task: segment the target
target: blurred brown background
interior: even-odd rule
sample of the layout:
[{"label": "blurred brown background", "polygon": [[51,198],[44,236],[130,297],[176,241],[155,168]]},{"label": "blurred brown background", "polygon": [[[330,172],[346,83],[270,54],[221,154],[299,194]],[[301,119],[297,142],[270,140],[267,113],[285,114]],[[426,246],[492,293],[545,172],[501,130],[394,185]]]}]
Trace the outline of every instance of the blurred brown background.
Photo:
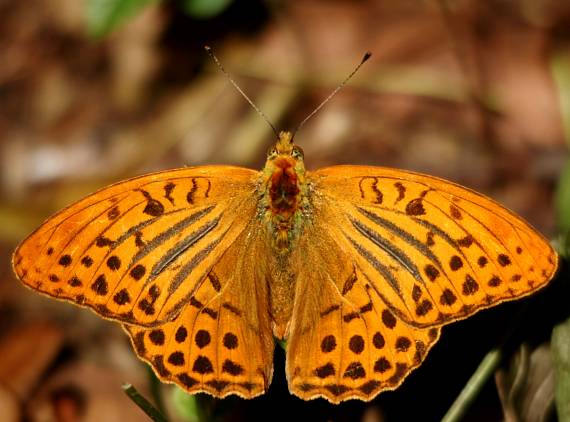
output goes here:
[{"label": "blurred brown background", "polygon": [[[209,43],[229,72],[278,128],[292,129],[318,105],[354,67],[367,49],[374,55],[346,87],[297,134],[296,141],[304,148],[308,168],[345,163],[398,167],[441,176],[485,193],[524,216],[548,237],[556,233],[552,194],[566,158],[570,124],[570,2],[553,0],[374,1],[370,0],[232,1],[215,16],[198,18],[176,1],[152,2],[107,36],[97,39],[87,34],[86,2],[74,0],[0,1],[0,416],[4,420],[58,421],[147,420],[141,411],[121,392],[120,382],[131,381],[146,395],[153,387],[146,367],[137,360],[120,328],[80,308],[51,300],[23,288],[12,273],[9,259],[16,244],[52,213],[96,189],[117,180],[155,170],[208,163],[225,163],[260,168],[274,136],[268,125],[240,97],[202,49]],[[505,305],[506,311],[490,311],[448,328],[423,367],[414,372],[396,392],[382,394],[373,402],[332,406],[321,400],[305,403],[287,394],[281,349],[277,349],[274,383],[267,396],[251,401],[198,399],[199,410],[210,420],[246,420],[304,416],[316,420],[439,420],[484,355],[501,337],[488,334],[488,326],[501,326],[518,305]],[[467,420],[503,420],[503,412],[492,382],[467,415]],[[172,420],[186,420],[173,402],[180,399],[169,386],[159,386]]]}]

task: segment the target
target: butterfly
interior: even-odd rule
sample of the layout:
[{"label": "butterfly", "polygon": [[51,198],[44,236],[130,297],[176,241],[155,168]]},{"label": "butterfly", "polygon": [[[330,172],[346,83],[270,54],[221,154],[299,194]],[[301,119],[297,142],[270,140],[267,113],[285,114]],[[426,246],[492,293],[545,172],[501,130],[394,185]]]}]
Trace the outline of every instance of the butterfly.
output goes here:
[{"label": "butterfly", "polygon": [[13,256],[13,270],[25,285],[44,294],[81,305],[123,325],[138,356],[151,365],[159,379],[176,384],[191,393],[204,392],[220,398],[233,394],[249,399],[267,391],[273,375],[274,338],[286,340],[286,374],[290,391],[305,400],[322,397],[334,403],[349,399],[371,400],[381,392],[396,389],[413,370],[419,366],[438,339],[443,325],[468,317],[479,310],[531,294],[546,285],[556,272],[559,258],[549,242],[520,217],[485,196],[446,180],[408,171],[378,167],[345,165],[306,171],[303,150],[294,143],[291,132],[280,132],[262,171],[218,165],[183,168],[144,175],[106,187],[54,215],[20,244]]}]

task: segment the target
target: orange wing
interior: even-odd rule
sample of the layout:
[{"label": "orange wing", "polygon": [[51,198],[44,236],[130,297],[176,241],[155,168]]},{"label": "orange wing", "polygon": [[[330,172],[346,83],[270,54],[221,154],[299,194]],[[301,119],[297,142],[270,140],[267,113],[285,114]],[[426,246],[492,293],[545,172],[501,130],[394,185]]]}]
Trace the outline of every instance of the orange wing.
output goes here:
[{"label": "orange wing", "polygon": [[310,176],[316,193],[315,208],[325,209],[323,218],[336,223],[328,226],[331,234],[340,248],[349,252],[375,292],[395,316],[414,327],[433,327],[466,317],[481,309],[530,294],[546,285],[556,272],[558,259],[557,254],[546,240],[520,217],[488,198],[456,184],[433,177],[387,168],[350,166],[336,166],[315,171]]},{"label": "orange wing", "polygon": [[264,255],[268,252],[258,234],[260,228],[250,227],[233,244],[208,274],[206,282],[200,286],[193,297],[174,320],[153,328],[124,325],[130,335],[137,354],[152,365],[158,377],[164,381],[176,383],[189,392],[206,392],[218,397],[234,394],[248,398],[264,393],[271,382],[274,343],[271,328],[268,299],[268,287],[264,275]]},{"label": "orange wing", "polygon": [[383,391],[396,389],[412,370],[420,365],[439,337],[439,328],[420,329],[407,325],[394,314],[378,293],[371,279],[359,268],[350,250],[343,250],[331,235],[331,224],[336,222],[324,219],[327,215],[327,209],[316,210],[310,233],[306,231],[299,244],[299,252],[294,258],[301,270],[297,278],[295,301],[287,346],[286,374],[291,392],[305,400],[322,397],[334,403],[350,399],[370,400]]},{"label": "orange wing", "polygon": [[244,168],[224,166],[206,166],[160,172],[124,181],[101,190],[70,206],[49,219],[20,245],[14,254],[13,263],[15,272],[26,285],[45,294],[89,307],[104,317],[138,325],[153,326],[175,318],[199,289],[205,277],[224,252],[244,229],[255,213],[255,181],[258,173]]},{"label": "orange wing", "polygon": [[408,172],[372,167],[336,166],[307,174],[312,191],[312,210],[292,260],[294,267],[303,269],[298,276],[287,350],[287,375],[291,392],[305,399],[323,397],[334,403],[353,398],[369,400],[382,391],[396,388],[413,369],[419,366],[440,335],[440,325],[468,316],[480,309],[529,294],[545,285],[556,272],[557,256],[546,240],[519,217],[482,195],[443,180]]}]

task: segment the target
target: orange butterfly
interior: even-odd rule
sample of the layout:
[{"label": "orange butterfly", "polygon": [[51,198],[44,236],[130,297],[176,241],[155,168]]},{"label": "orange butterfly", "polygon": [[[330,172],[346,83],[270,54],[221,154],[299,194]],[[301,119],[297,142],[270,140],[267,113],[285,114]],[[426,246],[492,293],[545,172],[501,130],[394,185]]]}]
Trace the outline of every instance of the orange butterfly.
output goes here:
[{"label": "orange butterfly", "polygon": [[289,132],[281,132],[261,172],[233,166],[205,166],[165,171],[134,178],[100,190],[51,217],[19,246],[12,259],[15,272],[26,285],[42,293],[88,307],[103,317],[122,322],[139,357],[151,364],[160,380],[176,383],[189,392],[206,392],[220,398],[234,393],[247,399],[265,393],[272,379],[274,338],[287,339],[286,371],[290,392],[304,399],[323,397],[334,403],[349,399],[370,400],[382,391],[396,389],[413,369],[419,366],[439,337],[441,326],[502,302],[526,296],[545,286],[557,270],[558,257],[547,241],[525,221],[492,200],[459,185],[427,175],[380,167],[334,166],[311,172],[305,170],[302,149],[295,145]]}]

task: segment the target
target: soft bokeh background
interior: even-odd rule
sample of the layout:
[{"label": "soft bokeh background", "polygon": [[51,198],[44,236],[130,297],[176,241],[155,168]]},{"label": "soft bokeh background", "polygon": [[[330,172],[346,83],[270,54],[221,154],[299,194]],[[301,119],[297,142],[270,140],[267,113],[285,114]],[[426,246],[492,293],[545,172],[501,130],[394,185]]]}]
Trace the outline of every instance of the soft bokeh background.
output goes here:
[{"label": "soft bokeh background", "polygon": [[[22,287],[10,270],[10,256],[15,246],[50,214],[98,188],[127,177],[161,169],[208,163],[225,163],[260,168],[274,136],[270,128],[235,91],[202,49],[205,44],[212,45],[225,67],[278,128],[292,129],[319,104],[370,50],[374,55],[351,82],[297,134],[296,141],[304,148],[308,168],[344,163],[382,165],[414,170],[444,177],[487,194],[525,217],[546,236],[557,236],[553,193],[565,165],[570,134],[570,3],[560,0],[461,0],[401,1],[347,0],[263,1],[42,0],[0,1],[0,5],[0,416],[3,420],[58,421],[116,421],[147,420],[143,413],[120,390],[121,381],[132,382],[146,397],[160,397],[172,421],[203,419],[236,421],[273,418],[348,421],[440,420],[485,354],[510,334],[501,368],[468,410],[464,420],[556,420],[553,401],[554,377],[548,342],[553,324],[567,317],[567,290],[559,280],[536,297],[490,310],[444,329],[442,338],[422,367],[414,372],[397,391],[382,394],[371,403],[351,402],[334,407],[321,399],[306,403],[288,394],[284,375],[282,350],[277,347],[274,381],[267,395],[254,400],[229,399],[221,401],[202,396],[193,402],[170,386],[153,383],[149,371],[136,358],[119,326],[96,317],[89,311],[43,297]],[[523,386],[513,381],[524,375]]]}]

